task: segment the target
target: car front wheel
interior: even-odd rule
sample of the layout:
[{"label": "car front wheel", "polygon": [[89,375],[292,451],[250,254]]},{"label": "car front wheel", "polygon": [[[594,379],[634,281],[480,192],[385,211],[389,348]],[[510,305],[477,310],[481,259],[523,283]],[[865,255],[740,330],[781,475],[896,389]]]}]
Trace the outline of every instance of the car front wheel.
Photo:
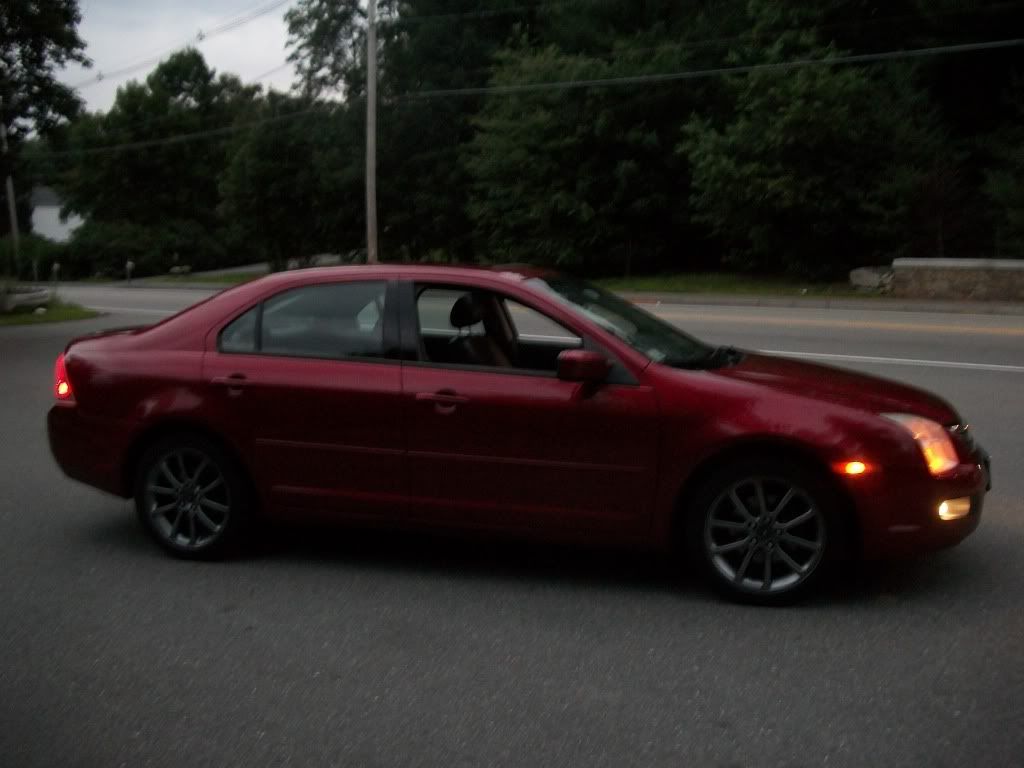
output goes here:
[{"label": "car front wheel", "polygon": [[798,599],[817,586],[831,567],[841,548],[841,529],[837,522],[834,494],[812,474],[783,464],[752,462],[718,473],[703,486],[696,496],[688,517],[687,543],[690,553],[719,591],[734,599],[765,604],[782,604]]}]

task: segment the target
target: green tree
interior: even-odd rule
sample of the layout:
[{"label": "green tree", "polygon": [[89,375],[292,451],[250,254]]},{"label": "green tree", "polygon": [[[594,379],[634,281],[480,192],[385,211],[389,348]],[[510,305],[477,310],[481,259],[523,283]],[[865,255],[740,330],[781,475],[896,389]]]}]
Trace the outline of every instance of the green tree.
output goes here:
[{"label": "green tree", "polygon": [[1011,92],[1011,98],[1007,99],[1014,110],[1016,119],[1003,126],[987,143],[987,150],[992,159],[992,165],[987,171],[983,189],[986,197],[992,207],[996,233],[997,254],[1004,257],[1024,258],[1024,100],[1018,82]]},{"label": "green tree", "polygon": [[[17,179],[22,171],[19,160],[23,143],[33,131],[47,136],[55,127],[78,114],[81,103],[73,91],[57,79],[57,72],[69,63],[90,64],[84,53],[85,44],[76,31],[81,18],[77,0],[4,0],[0,13],[0,118],[7,133],[9,150],[0,160],[0,180],[11,174]],[[29,183],[18,184],[18,219],[22,232],[30,229],[30,210],[31,179],[26,179]],[[8,234],[10,227],[5,205],[0,219],[0,236]]]},{"label": "green tree", "polygon": [[275,270],[283,268],[289,259],[304,260],[321,253],[348,253],[363,246],[365,226],[362,179],[364,155],[358,138],[362,119],[342,104],[317,104],[306,98],[298,99],[273,93],[260,108],[255,125],[238,134],[231,149],[231,158],[220,184],[223,216],[232,224],[232,240],[250,255],[249,261],[267,260]]},{"label": "green tree", "polygon": [[[915,193],[945,153],[944,137],[924,92],[915,84],[913,68],[897,65],[876,68],[815,66],[793,70],[768,70],[731,78],[723,85],[734,101],[726,117],[698,116],[687,123],[681,149],[689,159],[694,179],[690,203],[721,244],[733,266],[762,271],[786,271],[814,277],[836,277],[855,265],[884,261],[900,253],[907,243],[909,215]],[[757,17],[760,31],[775,41],[766,47],[749,45],[733,49],[732,60],[738,64],[825,58],[843,53],[822,43],[812,31],[769,33],[779,25],[796,21],[766,2]]]},{"label": "green tree", "polygon": [[[197,269],[219,265],[232,260],[223,236],[223,222],[218,212],[220,197],[217,181],[228,163],[229,132],[236,121],[247,119],[254,111],[259,87],[243,86],[236,76],[215,74],[196,49],[175,53],[155,69],[143,83],[131,82],[119,89],[113,106],[107,113],[87,115],[76,121],[66,138],[66,154],[59,155],[58,185],[68,209],[81,214],[87,221],[77,238],[84,239],[111,228],[120,233],[144,230],[149,248],[136,263],[140,273],[164,271],[177,261]],[[120,268],[126,257],[105,248],[107,269]]]}]

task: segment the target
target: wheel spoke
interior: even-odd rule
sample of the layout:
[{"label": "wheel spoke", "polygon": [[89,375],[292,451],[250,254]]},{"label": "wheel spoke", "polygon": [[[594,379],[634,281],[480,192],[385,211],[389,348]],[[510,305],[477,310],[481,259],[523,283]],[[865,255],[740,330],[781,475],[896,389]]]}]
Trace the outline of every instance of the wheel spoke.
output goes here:
[{"label": "wheel spoke", "polygon": [[815,509],[812,507],[805,512],[790,520],[779,524],[780,529],[785,531],[800,525],[806,522],[814,517],[816,513]]},{"label": "wheel spoke", "polygon": [[202,473],[210,464],[210,460],[204,457],[195,471],[191,477],[191,482],[198,484],[198,481]]},{"label": "wheel spoke", "polygon": [[160,463],[160,469],[161,473],[171,484],[172,488],[177,489],[181,487],[182,483],[174,475],[166,459]]},{"label": "wheel spoke", "polygon": [[167,537],[173,539],[177,534],[184,516],[184,510],[180,508],[177,514]]},{"label": "wheel spoke", "polygon": [[220,513],[227,513],[229,510],[229,506],[204,498],[199,501],[199,505]]},{"label": "wheel spoke", "polygon": [[813,541],[785,533],[780,538],[781,541],[810,550],[818,550],[821,546],[819,542]]},{"label": "wheel spoke", "polygon": [[734,487],[729,493],[730,498],[735,508],[746,520],[751,522],[755,520],[755,517],[751,514],[737,494]]},{"label": "wheel spoke", "polygon": [[743,531],[747,531],[747,524],[740,522],[724,520],[712,520],[710,524],[712,528],[719,528],[731,530]]},{"label": "wheel spoke", "polygon": [[196,542],[197,537],[195,521],[195,514],[189,516],[189,543],[194,546]]},{"label": "wheel spoke", "polygon": [[168,512],[177,507],[177,503],[173,502],[172,503],[157,507],[152,510],[151,515],[155,517],[157,516],[164,515]]},{"label": "wheel spoke", "polygon": [[155,493],[167,495],[177,495],[177,489],[152,484],[148,488]]},{"label": "wheel spoke", "polygon": [[743,539],[723,545],[716,545],[712,546],[711,551],[712,554],[723,554],[741,549],[750,545],[750,538],[748,537],[743,538]]},{"label": "wheel spoke", "polygon": [[748,550],[740,566],[737,570],[734,577],[734,581],[738,583],[741,582],[748,568],[754,553],[755,549],[752,545]]},{"label": "wheel spoke", "polygon": [[197,507],[194,511],[195,518],[214,535],[221,530],[222,525],[218,525],[211,520],[202,509]]},{"label": "wheel spoke", "polygon": [[754,482],[759,509],[759,518],[769,514],[765,497],[763,485],[761,480],[755,480]]},{"label": "wheel spoke", "polygon": [[770,588],[772,581],[772,566],[773,552],[769,550],[764,553],[764,565],[763,580],[761,589],[766,591]]},{"label": "wheel spoke", "polygon": [[204,494],[208,493],[208,492],[217,488],[223,484],[223,478],[219,476],[208,485],[202,488],[201,491]]},{"label": "wheel spoke", "polygon": [[189,477],[187,471],[185,463],[184,455],[180,452],[174,454],[176,459],[180,475],[182,482],[187,481]]},{"label": "wheel spoke", "polygon": [[789,488],[783,497],[771,512],[770,515],[770,520],[776,520],[778,515],[793,498],[795,493],[793,488]]},{"label": "wheel spoke", "polygon": [[777,546],[776,551],[781,560],[785,562],[796,574],[801,575],[806,571],[805,567],[796,562],[783,548]]}]

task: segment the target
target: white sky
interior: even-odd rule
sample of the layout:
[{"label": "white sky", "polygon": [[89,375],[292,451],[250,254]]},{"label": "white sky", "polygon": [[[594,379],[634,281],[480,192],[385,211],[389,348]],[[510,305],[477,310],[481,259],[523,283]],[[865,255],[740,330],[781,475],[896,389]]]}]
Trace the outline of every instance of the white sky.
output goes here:
[{"label": "white sky", "polygon": [[[246,83],[285,63],[287,32],[283,17],[288,5],[283,6],[240,27],[199,43],[194,42],[198,32],[268,5],[269,0],[79,0],[83,18],[78,31],[88,45],[87,53],[94,65],[88,71],[76,66],[68,69],[60,78],[66,83],[77,84],[95,77],[98,73],[118,69],[157,55],[168,56],[173,48],[192,42],[204,55],[209,65],[218,72],[235,73]],[[153,66],[128,75],[83,86],[78,90],[90,111],[108,109],[113,103],[118,86],[133,80],[144,80]],[[259,81],[264,85],[287,91],[295,79],[291,65]]]}]

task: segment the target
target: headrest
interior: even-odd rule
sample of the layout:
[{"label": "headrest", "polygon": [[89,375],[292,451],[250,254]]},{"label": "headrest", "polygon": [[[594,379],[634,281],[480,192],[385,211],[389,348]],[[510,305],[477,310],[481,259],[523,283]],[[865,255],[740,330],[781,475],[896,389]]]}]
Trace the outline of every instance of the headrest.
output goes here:
[{"label": "headrest", "polygon": [[455,328],[461,329],[470,327],[481,322],[483,318],[483,313],[480,305],[472,294],[465,294],[458,299],[453,306],[450,315],[450,324]]}]

